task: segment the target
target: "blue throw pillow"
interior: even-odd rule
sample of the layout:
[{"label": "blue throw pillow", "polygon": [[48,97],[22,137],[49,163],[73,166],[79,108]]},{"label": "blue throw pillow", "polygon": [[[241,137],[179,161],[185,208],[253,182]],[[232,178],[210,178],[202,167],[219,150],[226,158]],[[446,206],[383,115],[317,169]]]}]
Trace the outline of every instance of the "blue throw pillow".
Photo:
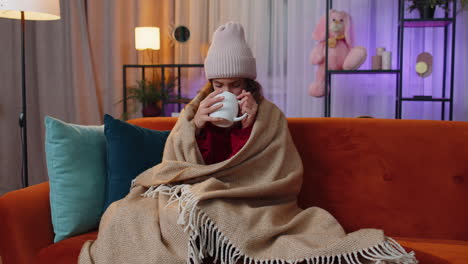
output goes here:
[{"label": "blue throw pillow", "polygon": [[106,145],[103,126],[86,126],[69,124],[46,115],[45,120],[46,135],[45,142],[46,159],[50,186],[50,199],[53,229],[55,234],[54,242],[89,231],[98,227],[105,199],[106,161]]},{"label": "blue throw pillow", "polygon": [[170,131],[158,131],[140,127],[115,119],[109,115],[104,115],[104,131],[107,143],[107,169],[106,200],[104,210],[114,201],[121,199],[128,194],[131,186],[131,181],[135,178],[142,172],[160,163],[162,159],[162,156],[166,140]]}]

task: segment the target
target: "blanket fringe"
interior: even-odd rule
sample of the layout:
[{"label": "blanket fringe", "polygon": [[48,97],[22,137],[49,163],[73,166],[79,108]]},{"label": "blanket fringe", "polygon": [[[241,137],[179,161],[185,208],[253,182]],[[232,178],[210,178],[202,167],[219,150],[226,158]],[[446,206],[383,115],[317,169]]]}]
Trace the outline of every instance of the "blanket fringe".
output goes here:
[{"label": "blanket fringe", "polygon": [[315,264],[363,264],[362,259],[366,259],[372,261],[376,264],[398,263],[399,264],[414,264],[418,263],[413,252],[407,253],[403,247],[393,239],[389,237],[383,242],[373,247],[364,249],[354,252],[344,254],[329,256],[312,256],[308,258],[291,260],[269,259],[255,259],[246,255],[239,249],[232,244],[229,240],[218,228],[215,224],[198,206],[198,199],[190,190],[190,185],[178,185],[172,186],[160,185],[151,187],[141,196],[156,198],[159,193],[170,197],[166,207],[174,203],[178,202],[178,209],[179,215],[177,223],[184,226],[184,232],[190,232],[190,236],[188,248],[188,253],[187,264],[201,264],[206,256],[214,257],[216,264],[218,260],[223,264],[235,264],[242,259],[244,264],[296,264],[300,263]]}]

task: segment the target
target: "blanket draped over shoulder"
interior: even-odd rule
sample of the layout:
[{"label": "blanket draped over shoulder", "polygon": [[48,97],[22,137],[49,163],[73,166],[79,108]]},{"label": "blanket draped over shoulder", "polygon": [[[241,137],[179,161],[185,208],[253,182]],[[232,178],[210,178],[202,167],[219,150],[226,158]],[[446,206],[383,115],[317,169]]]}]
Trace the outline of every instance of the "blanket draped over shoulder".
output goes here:
[{"label": "blanket draped over shoulder", "polygon": [[208,258],[222,264],[244,263],[267,264],[303,263],[322,264],[345,263],[349,264],[368,263],[417,263],[413,252],[408,253],[395,241],[376,229],[364,229],[347,234],[333,216],[321,208],[313,207],[304,210],[297,207],[297,197],[302,185],[303,169],[301,159],[292,141],[284,115],[274,104],[265,99],[260,104],[251,135],[244,147],[234,156],[220,163],[205,165],[197,145],[193,120],[197,107],[203,97],[200,93],[182,112],[166,143],[162,163],[140,174],[134,181],[129,194],[123,199],[112,204],[102,217],[97,240],[85,242],[80,254],[79,263],[163,263],[168,264],[201,263]]}]

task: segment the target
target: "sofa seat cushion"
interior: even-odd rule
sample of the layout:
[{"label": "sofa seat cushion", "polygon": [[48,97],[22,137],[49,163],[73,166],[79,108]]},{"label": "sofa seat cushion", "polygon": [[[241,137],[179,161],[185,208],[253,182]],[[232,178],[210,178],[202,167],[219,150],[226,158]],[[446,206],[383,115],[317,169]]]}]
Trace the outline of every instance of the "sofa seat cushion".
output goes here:
[{"label": "sofa seat cushion", "polygon": [[95,240],[97,237],[98,231],[91,232],[69,238],[53,244],[47,247],[42,249],[37,256],[35,263],[39,264],[68,263],[76,263],[82,247],[85,242],[89,240]]},{"label": "sofa seat cushion", "polygon": [[[442,240],[407,238],[396,238],[397,241],[409,251],[414,251],[420,263],[429,264],[464,264],[468,263],[468,241]],[[83,244],[88,240],[95,240],[97,237],[97,231],[92,232],[66,239],[41,250],[37,257],[36,262],[37,264],[72,263],[76,263]],[[203,262],[207,264],[212,262],[211,261],[210,260]]]},{"label": "sofa seat cushion", "polygon": [[420,263],[425,264],[464,264],[468,263],[468,241],[448,240],[420,239],[412,238],[395,238],[405,249],[414,251]]}]

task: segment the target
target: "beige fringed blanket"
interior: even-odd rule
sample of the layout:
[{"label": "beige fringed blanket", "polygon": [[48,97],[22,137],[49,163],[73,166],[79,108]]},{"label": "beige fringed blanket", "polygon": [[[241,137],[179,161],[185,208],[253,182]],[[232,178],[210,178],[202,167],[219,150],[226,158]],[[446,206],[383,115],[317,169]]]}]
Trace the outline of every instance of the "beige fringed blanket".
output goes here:
[{"label": "beige fringed blanket", "polygon": [[[341,263],[353,264],[364,263],[417,263],[413,253],[408,253],[395,241],[385,236],[381,230],[365,229],[347,234],[336,220],[325,210],[315,207],[304,210],[297,207],[296,200],[301,187],[303,170],[301,160],[290,136],[285,117],[277,107],[265,99],[260,105],[251,136],[244,147],[233,157],[220,163],[205,165],[196,143],[193,119],[197,107],[189,104],[181,115],[167,141],[162,163],[142,173],[135,181],[132,189],[127,197],[111,205],[102,218],[97,241],[88,241],[82,248],[79,263],[162,263],[166,264],[201,263],[210,256],[223,264],[240,263],[271,264],[300,263],[326,264]],[[200,95],[194,101],[195,105],[202,99]]]}]

